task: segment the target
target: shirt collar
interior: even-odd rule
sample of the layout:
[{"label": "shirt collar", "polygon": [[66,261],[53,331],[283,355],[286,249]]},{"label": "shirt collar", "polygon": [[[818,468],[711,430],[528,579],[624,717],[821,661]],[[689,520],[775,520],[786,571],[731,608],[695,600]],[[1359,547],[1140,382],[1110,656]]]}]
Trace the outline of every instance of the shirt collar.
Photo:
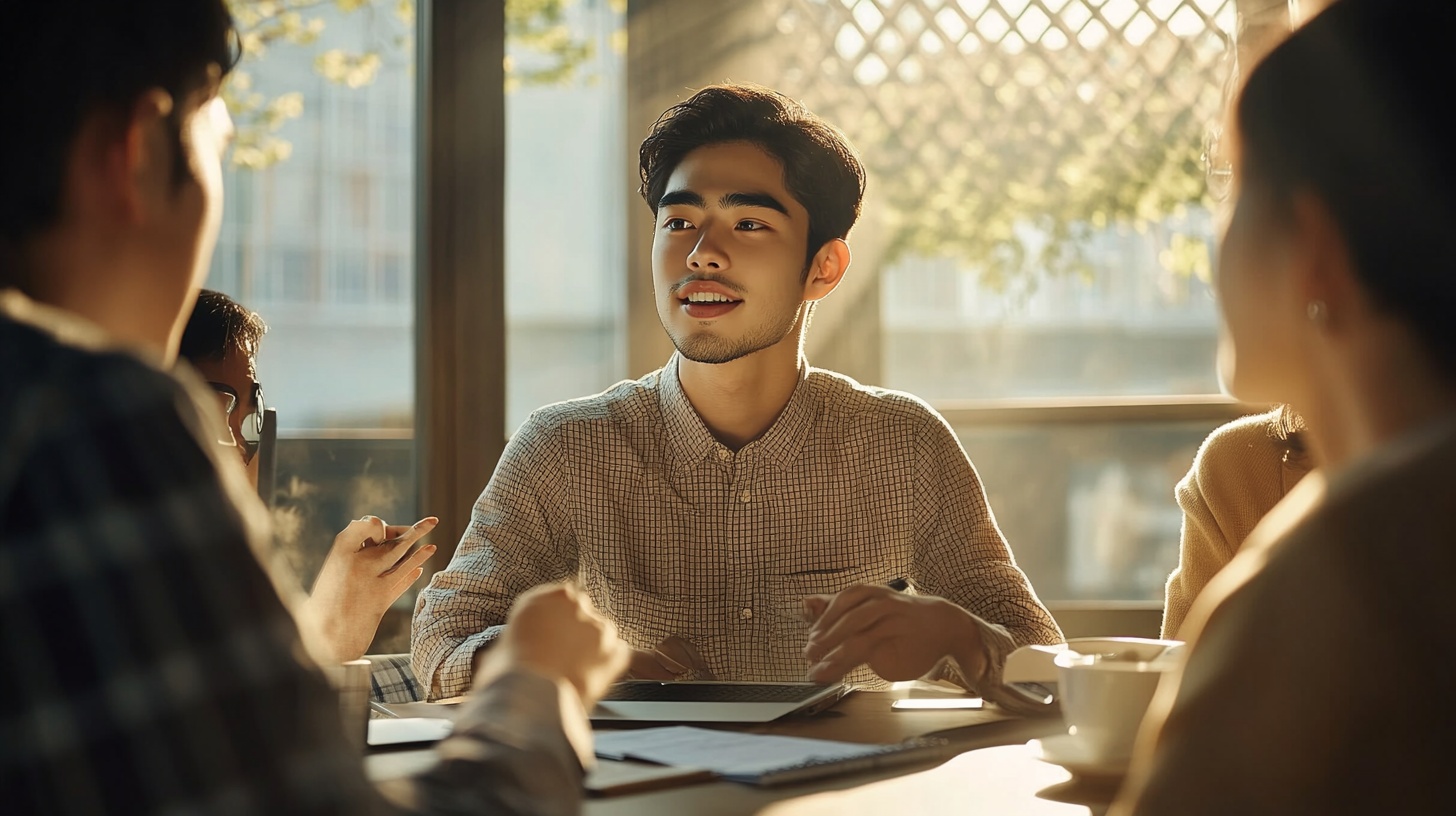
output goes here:
[{"label": "shirt collar", "polygon": [[[722,447],[712,435],[694,409],[681,386],[678,375],[680,355],[675,352],[659,374],[659,396],[664,422],[667,457],[674,470],[687,469],[714,455]],[[797,385],[782,412],[765,434],[742,449],[737,455],[757,456],[782,468],[794,461],[810,431],[817,412],[812,387],[808,381],[809,367],[800,368]]]},{"label": "shirt collar", "polygon": [[682,470],[696,465],[712,454],[718,445],[692,406],[681,386],[678,375],[679,355],[675,352],[660,372],[658,378],[660,403],[663,416],[667,459],[674,470]]}]

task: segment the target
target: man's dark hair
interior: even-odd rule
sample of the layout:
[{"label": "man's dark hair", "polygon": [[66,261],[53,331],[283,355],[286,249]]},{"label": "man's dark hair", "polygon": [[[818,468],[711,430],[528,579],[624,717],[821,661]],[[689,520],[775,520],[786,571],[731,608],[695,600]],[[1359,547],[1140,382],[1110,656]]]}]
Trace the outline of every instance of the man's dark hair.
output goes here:
[{"label": "man's dark hair", "polygon": [[219,361],[239,352],[250,359],[257,357],[259,342],[268,329],[260,316],[221,292],[205,289],[200,292],[180,342],[179,357],[192,362],[206,360]]},{"label": "man's dark hair", "polygon": [[1296,194],[1311,193],[1328,208],[1354,260],[1355,274],[1369,298],[1386,313],[1407,324],[1449,376],[1456,377],[1456,334],[1450,327],[1456,308],[1456,161],[1445,103],[1456,83],[1456,64],[1451,55],[1450,33],[1456,29],[1456,4],[1448,0],[1339,0],[1299,29],[1267,55],[1250,74],[1236,108],[1244,193],[1269,196],[1279,217],[1287,217]]},{"label": "man's dark hair", "polygon": [[19,253],[30,239],[53,225],[59,217],[67,162],[83,123],[94,113],[126,114],[148,88],[164,88],[176,102],[168,122],[174,157],[174,177],[179,186],[188,176],[188,160],[181,137],[183,101],[208,83],[210,65],[217,65],[225,74],[236,61],[236,31],[224,0],[6,0],[0,8],[0,74],[8,90],[7,107],[11,114],[0,131],[0,285],[18,282]]},{"label": "man's dark hair", "polygon": [[865,188],[865,173],[859,157],[844,135],[797,102],[773,90],[753,85],[720,85],[707,87],[660,115],[639,150],[640,193],[655,214],[670,176],[687,154],[703,146],[734,142],[752,143],[782,164],[785,187],[809,213],[806,265],[824,244],[833,239],[846,237],[859,215]]}]

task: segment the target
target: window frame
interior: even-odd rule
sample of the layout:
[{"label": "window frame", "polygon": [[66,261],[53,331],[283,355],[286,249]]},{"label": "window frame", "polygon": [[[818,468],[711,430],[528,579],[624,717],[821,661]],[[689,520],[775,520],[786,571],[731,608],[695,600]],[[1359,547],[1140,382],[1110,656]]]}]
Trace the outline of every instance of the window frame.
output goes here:
[{"label": "window frame", "polygon": [[[432,573],[448,564],[468,523],[475,500],[491,476],[508,439],[500,433],[507,414],[505,263],[505,0],[420,0],[417,12],[417,133],[415,189],[416,472],[420,507],[442,519],[433,539],[442,552],[425,567]],[[1212,426],[1267,409],[1218,395],[1145,396],[931,402],[952,426],[1028,426],[1206,422]],[[732,18],[711,4],[688,4],[685,14],[663,15],[664,0],[634,0],[627,16],[629,65],[638,59],[655,68],[650,49],[654,38],[677,36],[700,23],[710,30]],[[637,376],[661,366],[672,349],[657,320],[649,276],[629,273],[627,280],[627,376]],[[635,167],[627,173],[628,238],[625,248],[629,270],[642,269],[650,257],[650,217],[637,194]],[[665,77],[628,79],[626,127],[640,133],[659,112],[652,99]],[[1236,0],[1251,27],[1263,30],[1288,21],[1285,0]],[[877,309],[856,309],[874,323],[856,328],[864,344],[879,336]],[[1148,602],[1071,602],[1080,609],[1147,608]],[[837,369],[835,352],[816,349],[815,360]],[[738,30],[718,30],[730,46],[740,40]]]},{"label": "window frame", "polygon": [[429,574],[447,566],[469,521],[474,502],[492,474],[506,442],[498,430],[504,426],[506,405],[505,230],[505,0],[423,0],[417,7],[417,56],[415,212],[416,427],[415,466],[420,507],[441,520],[432,538],[441,551],[425,565]]}]

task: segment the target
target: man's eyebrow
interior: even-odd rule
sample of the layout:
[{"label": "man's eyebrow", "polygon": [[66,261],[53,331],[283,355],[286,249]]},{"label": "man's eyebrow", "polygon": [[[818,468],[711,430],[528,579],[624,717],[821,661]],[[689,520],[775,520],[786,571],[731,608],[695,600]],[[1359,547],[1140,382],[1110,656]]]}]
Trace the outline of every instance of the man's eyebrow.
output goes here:
[{"label": "man's eyebrow", "polygon": [[735,207],[754,207],[774,210],[786,216],[791,215],[783,203],[773,196],[766,193],[754,193],[734,192],[726,194],[720,198],[719,205],[725,209]]},{"label": "man's eyebrow", "polygon": [[695,192],[683,189],[667,192],[658,200],[658,208],[679,205],[693,206],[701,209],[705,207],[706,203],[702,196]]}]

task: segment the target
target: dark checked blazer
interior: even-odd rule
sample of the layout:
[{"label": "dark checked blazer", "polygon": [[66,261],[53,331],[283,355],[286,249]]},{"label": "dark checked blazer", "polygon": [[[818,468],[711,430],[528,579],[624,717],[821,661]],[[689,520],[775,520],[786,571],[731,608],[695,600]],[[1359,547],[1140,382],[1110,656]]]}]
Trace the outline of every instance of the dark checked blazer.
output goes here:
[{"label": "dark checked blazer", "polygon": [[183,382],[132,353],[108,347],[96,327],[30,302],[15,292],[0,292],[0,656],[0,811],[23,814],[301,814],[456,813],[561,814],[578,812],[582,760],[563,732],[565,707],[556,683],[526,674],[511,674],[475,698],[433,771],[392,784],[387,797],[365,779],[361,758],[346,743],[336,695],[302,647],[298,629],[257,557],[259,507],[238,470],[220,470],[222,451],[206,421],[208,398],[198,382]]}]

